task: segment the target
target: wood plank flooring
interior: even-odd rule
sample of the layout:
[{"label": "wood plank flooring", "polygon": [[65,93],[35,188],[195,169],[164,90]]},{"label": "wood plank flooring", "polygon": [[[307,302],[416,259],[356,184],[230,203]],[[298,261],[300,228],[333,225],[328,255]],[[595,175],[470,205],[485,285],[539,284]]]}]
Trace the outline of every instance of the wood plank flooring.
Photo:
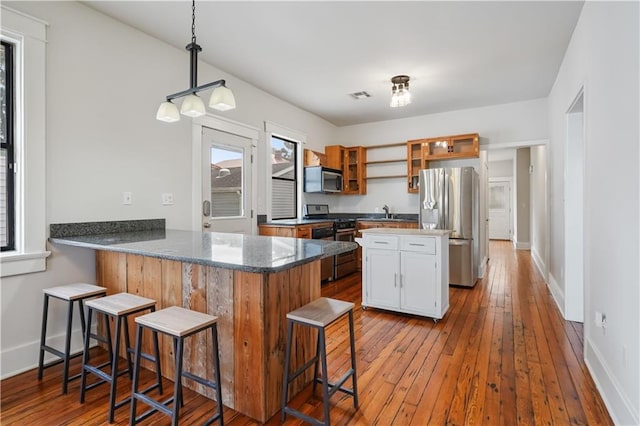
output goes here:
[{"label": "wood plank flooring", "polygon": [[[435,324],[430,319],[392,313],[373,309],[361,310],[360,275],[355,274],[324,287],[322,295],[356,302],[355,320],[360,408],[356,411],[350,398],[339,393],[332,397],[331,422],[335,425],[608,425],[612,422],[583,361],[583,325],[563,321],[540,275],[532,264],[528,251],[514,251],[510,242],[491,242],[491,260],[485,277],[473,288],[451,288],[451,307],[444,319]],[[101,386],[88,392],[85,404],[79,404],[79,382],[72,382],[67,396],[60,395],[61,367],[57,366],[46,371],[43,381],[37,382],[36,369],[2,381],[0,424],[5,425],[97,425],[106,423],[108,386]],[[348,329],[345,320],[330,326],[328,333],[329,370],[335,378],[346,370],[349,364]],[[215,408],[215,403],[186,389],[185,405],[181,419],[182,424],[201,424]],[[322,415],[322,401],[307,388],[291,404],[298,409],[319,419]],[[257,425],[253,420],[225,408],[225,425]],[[116,412],[116,425],[128,424],[129,410],[128,406]],[[142,424],[164,425],[170,423],[167,416],[156,414]],[[130,381],[123,375],[118,399],[125,398],[130,388]],[[300,421],[288,416],[286,425],[300,425]],[[73,372],[78,371],[80,358],[73,360]],[[278,414],[268,424],[280,424]],[[152,374],[145,374],[143,381],[150,383]],[[165,381],[166,389],[171,389],[171,382]],[[95,350],[97,359],[105,355]]]}]

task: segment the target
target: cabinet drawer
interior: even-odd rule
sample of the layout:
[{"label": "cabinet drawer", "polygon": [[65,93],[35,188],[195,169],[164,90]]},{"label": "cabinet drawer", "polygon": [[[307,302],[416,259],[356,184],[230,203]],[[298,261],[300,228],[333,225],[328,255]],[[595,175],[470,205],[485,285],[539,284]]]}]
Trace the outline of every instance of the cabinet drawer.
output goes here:
[{"label": "cabinet drawer", "polygon": [[307,239],[311,239],[311,229],[309,228],[298,228],[297,231],[297,238]]},{"label": "cabinet drawer", "polygon": [[398,237],[394,236],[378,235],[373,236],[367,236],[365,240],[366,247],[370,248],[374,248],[394,250],[398,250]]},{"label": "cabinet drawer", "polygon": [[431,237],[403,237],[401,240],[401,251],[408,251],[421,252],[429,254],[436,254],[436,245],[435,238]]}]

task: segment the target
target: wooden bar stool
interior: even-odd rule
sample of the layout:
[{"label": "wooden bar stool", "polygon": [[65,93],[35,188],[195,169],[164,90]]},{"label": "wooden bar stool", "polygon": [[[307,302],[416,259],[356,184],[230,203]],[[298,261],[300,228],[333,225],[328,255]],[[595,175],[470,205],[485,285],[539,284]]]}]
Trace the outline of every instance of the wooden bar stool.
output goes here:
[{"label": "wooden bar stool", "polygon": [[[223,426],[223,410],[221,389],[217,332],[217,317],[183,308],[174,306],[159,311],[136,317],[136,343],[130,421],[130,425],[134,425],[157,411],[160,411],[172,417],[172,425],[178,425],[179,410],[183,402],[181,378],[185,377],[215,390],[218,408],[218,412],[204,423],[209,425],[218,419],[220,426]],[[151,398],[138,390],[138,380],[142,333],[145,328],[152,332],[156,341],[158,332],[172,336],[175,356],[175,368],[174,391],[173,396],[162,402]],[[215,382],[211,381],[188,372],[183,371],[183,354],[184,340],[188,337],[203,331],[211,328],[213,347],[213,361],[215,373]],[[136,404],[138,400],[153,407],[136,418]],[[168,407],[173,401],[173,409]]]},{"label": "wooden bar stool", "polygon": [[[117,380],[120,375],[128,373],[131,379],[133,371],[131,357],[133,349],[130,343],[128,324],[128,316],[149,310],[155,312],[155,300],[142,297],[127,293],[119,293],[113,295],[89,301],[86,304],[89,309],[89,318],[87,326],[81,383],[80,403],[84,403],[85,393],[86,391],[104,383],[110,383],[110,393],[108,422],[113,423],[115,410],[130,401],[130,397],[116,403]],[[94,311],[98,314],[102,314],[105,320],[106,338],[108,342],[109,361],[99,365],[89,365],[88,351],[89,333],[91,326],[91,315]],[[154,356],[144,354],[145,359],[155,362],[156,376],[156,383],[147,388],[144,393],[156,388],[162,393],[162,386],[159,353],[159,347],[157,336],[154,337],[153,343],[155,352]],[[118,364],[121,336],[124,327],[125,350],[127,369],[119,370]],[[86,386],[86,373],[92,373],[102,379],[96,382]],[[112,344],[109,321],[110,317],[114,319],[116,325],[115,336],[115,343]],[[102,370],[105,366],[110,366],[110,375]]]},{"label": "wooden bar stool", "polygon": [[[62,393],[66,395],[68,387],[68,382],[80,377],[80,373],[69,378],[69,363],[70,359],[81,354],[82,351],[70,356],[71,333],[73,314],[73,306],[74,302],[78,302],[78,306],[80,317],[83,338],[84,338],[86,325],[85,320],[83,302],[87,299],[106,296],[106,288],[84,283],[75,283],[71,284],[44,289],[44,299],[41,332],[38,369],[38,380],[42,380],[44,369],[63,362],[63,374]],[[49,299],[51,297],[68,302],[65,344],[64,352],[58,350],[46,344],[46,337],[48,317]],[[51,353],[60,358],[44,366],[44,351]]]},{"label": "wooden bar stool", "polygon": [[[329,399],[337,390],[353,396],[354,408],[358,409],[356,362],[353,317],[353,303],[327,298],[320,298],[287,314],[288,332],[286,344],[281,420],[285,420],[287,414],[291,414],[310,423],[318,425],[330,425],[329,406]],[[349,319],[351,367],[336,383],[329,383],[328,378],[325,332],[326,327],[348,313]],[[313,390],[314,392],[316,383],[321,383],[323,391],[324,423],[288,406],[288,385],[311,366],[315,364]],[[289,374],[291,349],[294,323],[318,329],[318,339],[315,357],[302,366],[295,372]],[[352,389],[343,388],[343,383],[352,376]],[[318,379],[318,362],[322,363],[322,377]]]}]

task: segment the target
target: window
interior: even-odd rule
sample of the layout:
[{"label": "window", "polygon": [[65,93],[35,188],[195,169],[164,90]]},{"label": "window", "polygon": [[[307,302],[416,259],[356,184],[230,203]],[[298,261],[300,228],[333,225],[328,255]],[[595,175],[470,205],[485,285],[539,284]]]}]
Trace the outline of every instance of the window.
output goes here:
[{"label": "window", "polygon": [[46,270],[46,258],[51,253],[46,250],[47,227],[46,216],[46,128],[45,124],[46,110],[46,22],[0,5],[1,11],[0,39],[2,50],[2,143],[0,155],[1,173],[0,210],[4,210],[5,216],[0,217],[0,228],[4,229],[1,239],[2,250],[0,254],[0,274],[1,278]]},{"label": "window", "polygon": [[273,135],[271,137],[271,176],[272,180],[271,191],[271,211],[272,219],[285,219],[297,217],[297,147],[298,143]]},{"label": "window", "polygon": [[14,46],[10,43],[3,40],[0,47],[0,163],[1,170],[0,183],[0,241],[1,251],[15,250],[15,207],[14,202],[15,198],[14,175],[14,124],[13,120],[14,114]]}]

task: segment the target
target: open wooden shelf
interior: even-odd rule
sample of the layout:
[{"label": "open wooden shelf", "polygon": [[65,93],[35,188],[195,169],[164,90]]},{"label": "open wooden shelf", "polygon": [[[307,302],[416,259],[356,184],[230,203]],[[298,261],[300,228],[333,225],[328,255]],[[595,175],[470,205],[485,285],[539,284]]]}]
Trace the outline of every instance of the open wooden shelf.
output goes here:
[{"label": "open wooden shelf", "polygon": [[408,176],[405,174],[403,175],[394,175],[376,176],[367,176],[365,179],[369,180],[374,179],[380,179],[399,178],[405,178]]},{"label": "open wooden shelf", "polygon": [[364,164],[370,165],[377,164],[396,163],[406,162],[407,161],[406,158],[402,158],[404,159],[397,159],[385,160],[369,161]]}]

